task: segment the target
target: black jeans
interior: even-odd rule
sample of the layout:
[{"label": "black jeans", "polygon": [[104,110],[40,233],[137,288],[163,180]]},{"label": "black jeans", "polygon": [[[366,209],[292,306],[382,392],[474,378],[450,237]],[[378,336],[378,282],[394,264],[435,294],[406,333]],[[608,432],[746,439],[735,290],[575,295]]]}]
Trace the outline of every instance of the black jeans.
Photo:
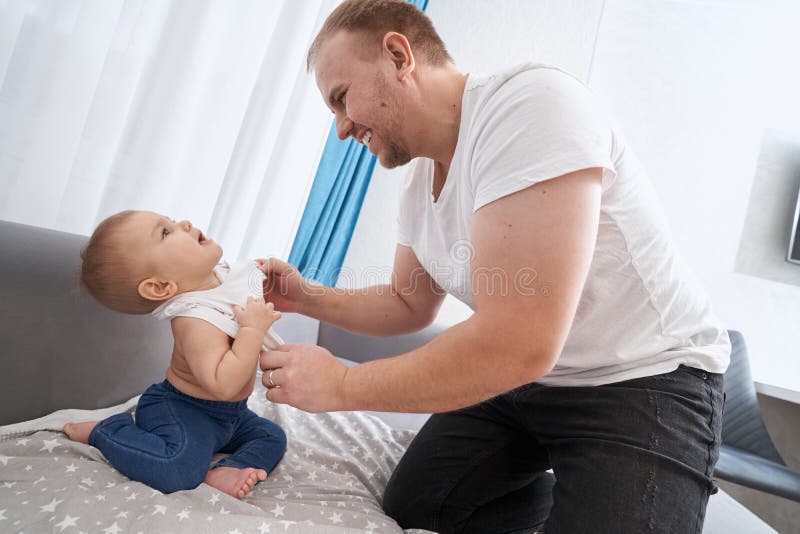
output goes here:
[{"label": "black jeans", "polygon": [[443,533],[470,532],[485,534],[541,531],[547,534],[614,533],[701,533],[708,496],[717,491],[711,476],[718,457],[723,405],[723,376],[684,366],[670,373],[595,387],[548,387],[534,382],[477,405],[449,413],[434,414],[416,436],[389,481],[383,500],[384,510],[404,528],[421,528]]}]

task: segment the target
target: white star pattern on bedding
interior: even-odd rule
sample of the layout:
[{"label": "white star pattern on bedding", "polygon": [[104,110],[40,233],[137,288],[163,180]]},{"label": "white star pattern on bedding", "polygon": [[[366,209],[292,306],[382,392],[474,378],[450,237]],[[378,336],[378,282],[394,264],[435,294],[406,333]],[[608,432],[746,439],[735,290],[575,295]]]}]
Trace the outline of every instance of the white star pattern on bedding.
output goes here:
[{"label": "white star pattern on bedding", "polygon": [[[249,401],[251,410],[280,424],[287,434],[288,446],[285,457],[265,481],[257,485],[245,499],[240,501],[204,484],[195,489],[166,495],[125,477],[115,470],[96,448],[69,440],[65,435],[55,430],[68,420],[91,420],[108,416],[110,411],[81,411],[57,412],[34,422],[0,428],[0,532],[126,533],[171,532],[278,533],[306,532],[337,533],[398,533],[404,531],[381,510],[380,501],[388,478],[414,434],[410,431],[393,430],[375,417],[362,413],[309,414],[286,406],[272,404],[264,399],[264,390],[257,379],[257,386]],[[134,407],[133,400],[117,408],[117,412]]]}]

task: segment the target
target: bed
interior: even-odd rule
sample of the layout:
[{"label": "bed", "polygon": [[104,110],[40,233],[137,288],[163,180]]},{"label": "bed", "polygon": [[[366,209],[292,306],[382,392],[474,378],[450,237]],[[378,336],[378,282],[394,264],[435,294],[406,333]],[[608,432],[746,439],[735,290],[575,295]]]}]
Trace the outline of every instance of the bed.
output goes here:
[{"label": "bed", "polygon": [[[68,440],[60,430],[65,421],[93,420],[134,408],[137,394],[163,377],[171,349],[169,325],[146,318],[110,313],[76,288],[75,275],[85,237],[0,221],[0,333],[4,355],[0,361],[0,392],[0,532],[131,533],[165,532],[262,533],[391,533],[404,531],[382,511],[379,503],[389,475],[426,416],[410,414],[380,414],[353,412],[310,414],[266,401],[259,381],[249,402],[253,410],[281,425],[288,434],[287,454],[274,471],[241,502],[204,484],[195,489],[166,495],[118,474],[95,448]],[[316,342],[356,362],[404,352],[437,335],[439,326],[411,335],[380,339],[358,336],[287,314],[275,328],[289,342]],[[704,533],[713,534],[775,532],[722,491],[711,498]]]},{"label": "bed", "polygon": [[34,420],[0,428],[0,462],[2,469],[0,484],[0,530],[19,532],[128,532],[328,532],[332,533],[403,532],[397,524],[382,512],[380,504],[383,489],[394,467],[413,436],[413,431],[392,429],[377,417],[363,413],[308,414],[290,407],[271,404],[265,400],[263,387],[258,384],[249,402],[253,410],[281,425],[288,437],[287,454],[270,476],[241,501],[203,484],[195,489],[166,495],[125,477],[111,467],[96,448],[68,440],[60,430],[65,422],[94,420],[135,407],[136,398],[111,408],[98,410],[62,410]]}]

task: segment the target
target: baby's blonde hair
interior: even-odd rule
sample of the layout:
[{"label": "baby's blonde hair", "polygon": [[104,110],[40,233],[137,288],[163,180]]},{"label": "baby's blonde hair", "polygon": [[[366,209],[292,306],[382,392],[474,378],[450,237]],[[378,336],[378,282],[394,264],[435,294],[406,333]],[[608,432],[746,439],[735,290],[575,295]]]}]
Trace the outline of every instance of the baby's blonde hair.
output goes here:
[{"label": "baby's blonde hair", "polygon": [[146,299],[139,294],[138,289],[139,280],[145,278],[139,273],[135,272],[123,239],[121,239],[120,228],[137,211],[127,210],[106,218],[97,227],[81,252],[82,264],[80,278],[82,284],[94,298],[107,307],[119,312],[131,314],[148,314],[160,305],[160,302]]}]

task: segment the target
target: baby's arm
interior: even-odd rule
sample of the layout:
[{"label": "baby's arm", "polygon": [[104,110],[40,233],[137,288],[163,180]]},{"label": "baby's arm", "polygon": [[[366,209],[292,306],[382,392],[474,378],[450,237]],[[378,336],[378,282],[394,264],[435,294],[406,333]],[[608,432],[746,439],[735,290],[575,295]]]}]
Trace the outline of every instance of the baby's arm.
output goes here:
[{"label": "baby's arm", "polygon": [[234,307],[234,313],[240,326],[236,339],[230,344],[227,334],[204,320],[185,317],[175,317],[172,322],[176,345],[184,356],[196,380],[210,394],[222,400],[230,399],[243,389],[248,382],[253,378],[266,331],[280,316],[280,312],[275,312],[272,303],[265,303],[263,299],[250,297],[245,308]]}]

